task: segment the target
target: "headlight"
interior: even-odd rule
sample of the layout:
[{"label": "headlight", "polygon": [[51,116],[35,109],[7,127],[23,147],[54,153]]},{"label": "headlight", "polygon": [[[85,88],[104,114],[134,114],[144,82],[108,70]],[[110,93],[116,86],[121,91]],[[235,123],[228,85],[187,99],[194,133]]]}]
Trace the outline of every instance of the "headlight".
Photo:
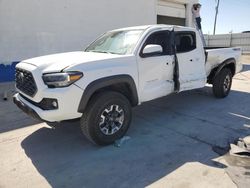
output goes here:
[{"label": "headlight", "polygon": [[49,88],[66,87],[72,84],[78,80],[83,76],[83,73],[79,72],[63,72],[61,73],[52,73],[44,74],[42,77],[45,84],[48,85]]}]

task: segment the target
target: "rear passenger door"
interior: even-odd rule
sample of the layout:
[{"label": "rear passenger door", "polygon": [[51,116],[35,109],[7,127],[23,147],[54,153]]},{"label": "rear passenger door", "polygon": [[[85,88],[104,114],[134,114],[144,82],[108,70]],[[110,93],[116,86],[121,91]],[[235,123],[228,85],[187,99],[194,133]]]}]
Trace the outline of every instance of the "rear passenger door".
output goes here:
[{"label": "rear passenger door", "polygon": [[180,90],[178,91],[183,91],[198,88],[204,87],[206,83],[205,61],[205,56],[200,39],[196,37],[196,33],[192,31],[179,31],[175,32],[175,38],[176,48],[178,63],[179,74]]}]

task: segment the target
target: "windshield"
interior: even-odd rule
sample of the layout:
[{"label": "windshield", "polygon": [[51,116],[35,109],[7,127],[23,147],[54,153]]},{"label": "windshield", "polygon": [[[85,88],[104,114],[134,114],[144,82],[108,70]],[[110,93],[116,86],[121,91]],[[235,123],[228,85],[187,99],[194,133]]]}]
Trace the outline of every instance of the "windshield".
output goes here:
[{"label": "windshield", "polygon": [[140,37],[143,32],[143,30],[128,30],[126,31],[115,31],[106,33],[103,35],[90,45],[89,45],[85,51],[88,52],[108,53],[124,55],[133,53],[133,51]]}]

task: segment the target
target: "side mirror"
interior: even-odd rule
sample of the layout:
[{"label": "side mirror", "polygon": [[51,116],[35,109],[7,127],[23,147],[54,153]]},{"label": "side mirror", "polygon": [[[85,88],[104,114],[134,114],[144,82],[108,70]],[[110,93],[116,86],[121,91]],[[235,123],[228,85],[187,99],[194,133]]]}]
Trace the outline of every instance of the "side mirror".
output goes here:
[{"label": "side mirror", "polygon": [[162,46],[158,45],[150,44],[148,45],[146,45],[143,50],[142,55],[142,57],[147,57],[160,55],[163,51],[163,50]]}]

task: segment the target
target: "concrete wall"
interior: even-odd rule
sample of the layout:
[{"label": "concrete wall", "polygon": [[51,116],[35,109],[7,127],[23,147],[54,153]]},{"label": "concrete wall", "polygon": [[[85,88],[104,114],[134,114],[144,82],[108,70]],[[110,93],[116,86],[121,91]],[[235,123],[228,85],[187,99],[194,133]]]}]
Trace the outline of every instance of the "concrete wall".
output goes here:
[{"label": "concrete wall", "polygon": [[206,45],[210,47],[214,47],[218,46],[223,47],[229,47],[238,46],[242,48],[242,52],[245,53],[250,53],[250,33],[237,33],[235,34],[230,34],[212,35],[205,35],[205,37]]},{"label": "concrete wall", "polygon": [[108,30],[123,27],[156,23],[156,0],[110,0],[106,1],[94,0],[22,0],[15,1],[7,0],[0,0],[0,81],[4,81],[13,80],[13,68],[18,61],[32,57],[61,52],[80,50],[84,49],[86,45],[92,41],[99,35]]},{"label": "concrete wall", "polygon": [[185,18],[186,26],[192,26],[192,21],[191,8],[192,4],[197,2],[197,0],[108,0],[106,1],[94,0],[20,0],[16,1],[8,0],[0,0],[0,82],[10,81],[14,79],[14,68],[17,62],[32,57],[55,53],[70,51],[81,50],[99,35],[108,30],[123,27],[150,24],[157,24],[157,16],[159,9],[159,4],[161,5],[161,9],[160,13],[165,16],[170,16],[178,18]]},{"label": "concrete wall", "polygon": [[14,2],[10,0],[0,0],[0,7],[0,59],[2,62],[17,61],[27,58],[52,53],[82,49],[98,35],[108,30],[121,27],[156,23],[155,10],[155,0],[109,0],[107,1],[93,0],[19,0]]}]

